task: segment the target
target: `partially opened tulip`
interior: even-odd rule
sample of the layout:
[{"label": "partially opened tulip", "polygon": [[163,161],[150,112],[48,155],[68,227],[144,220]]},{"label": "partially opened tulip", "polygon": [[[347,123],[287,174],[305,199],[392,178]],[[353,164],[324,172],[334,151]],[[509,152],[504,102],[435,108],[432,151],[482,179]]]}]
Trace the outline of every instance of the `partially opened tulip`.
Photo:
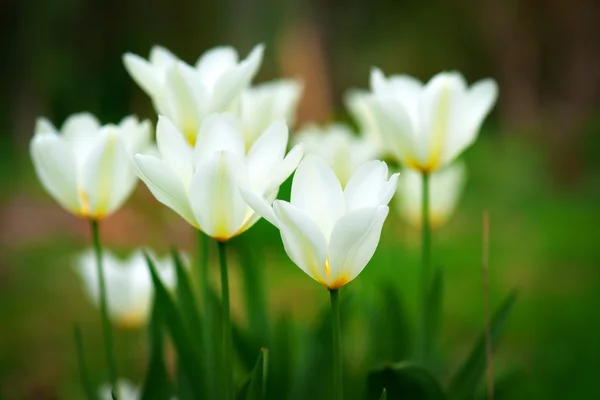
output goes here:
[{"label": "partially opened tulip", "polygon": [[432,172],[451,162],[467,147],[474,142],[483,121],[496,101],[498,90],[495,80],[484,79],[468,87],[464,78],[459,72],[443,72],[436,75],[425,85],[414,78],[404,75],[393,75],[386,78],[379,69],[374,69],[371,74],[371,88],[373,96],[370,102],[370,114],[375,121],[383,141],[400,162],[411,168],[427,173]]},{"label": "partially opened tulip", "polygon": [[112,348],[111,326],[108,315],[98,222],[116,211],[128,198],[137,184],[137,178],[132,158],[133,154],[147,150],[151,139],[150,125],[148,121],[140,122],[135,117],[127,117],[118,125],[101,125],[95,117],[87,113],[72,115],[64,123],[60,132],[47,120],[42,118],[38,120],[30,148],[32,160],[39,179],[44,187],[60,205],[75,215],[87,218],[90,222],[95,250],[101,313],[111,383],[115,391],[117,374],[115,357]]},{"label": "partially opened tulip", "polygon": [[135,155],[140,177],[158,200],[176,212],[190,224],[219,242],[222,294],[224,345],[224,365],[231,370],[227,372],[224,397],[229,398],[234,389],[231,365],[231,331],[229,311],[228,275],[226,261],[225,242],[252,227],[260,217],[242,198],[238,187],[242,185],[263,201],[274,201],[280,186],[294,171],[302,156],[301,146],[296,146],[286,155],[288,132],[286,123],[282,120],[271,123],[247,152],[241,124],[231,113],[209,115],[203,122],[193,149],[186,141],[183,135],[168,118],[161,116],[157,126],[157,141],[160,157]]},{"label": "partially opened tulip", "polygon": [[[153,294],[153,286],[151,276],[143,253],[139,249],[125,259],[120,259],[108,251],[104,251],[104,267],[108,300],[108,311],[111,318],[120,326],[124,328],[136,328],[146,323],[149,316]],[[81,276],[86,293],[95,305],[99,305],[100,297],[98,287],[98,276],[94,252],[90,249],[79,256],[76,263],[76,270]],[[152,256],[155,265],[163,283],[167,288],[174,289],[176,282],[176,273],[171,257],[159,258]]]},{"label": "partially opened tulip", "polygon": [[378,153],[377,147],[369,140],[364,137],[356,135],[347,125],[335,123],[322,127],[315,125],[308,126],[302,129],[294,138],[297,143],[302,143],[306,153],[316,155],[323,159],[332,169],[343,187],[347,184],[349,180],[356,171],[358,167],[368,161],[375,159]]},{"label": "partially opened tulip", "polygon": [[286,252],[292,261],[309,276],[330,290],[334,323],[334,347],[335,361],[334,372],[336,399],[341,397],[341,358],[339,318],[338,289],[350,282],[360,274],[372,257],[379,242],[381,231],[389,210],[387,205],[395,193],[398,173],[389,178],[386,164],[380,161],[371,161],[360,167],[350,179],[344,190],[330,167],[317,156],[307,155],[300,164],[293,179],[290,202],[276,200],[271,204],[248,190],[241,188],[245,200],[261,215],[279,229]]},{"label": "partially opened tulip", "polygon": [[157,113],[168,117],[183,134],[187,141],[193,145],[203,120],[210,113],[227,111],[232,108],[243,90],[247,88],[262,62],[263,46],[258,44],[245,60],[239,61],[237,52],[234,48],[226,46],[214,48],[205,52],[198,60],[194,66],[189,65],[179,59],[166,49],[159,46],[152,47],[148,61],[132,53],[125,54],[123,58],[126,69],[139,86],[151,97]]},{"label": "partially opened tulip", "polygon": [[[450,218],[456,207],[465,183],[466,168],[463,162],[455,162],[435,172],[430,175],[429,184],[429,190],[431,197],[429,212],[429,223],[432,229],[443,225]],[[422,205],[423,181],[419,173],[406,167],[402,172],[398,182],[398,192],[395,198],[398,204],[398,208],[402,216],[414,227],[421,227],[422,219]]]},{"label": "partially opened tulip", "polygon": [[243,131],[246,149],[250,149],[253,144],[268,127],[272,123],[278,120],[285,120],[288,126],[292,126],[294,122],[296,109],[302,91],[302,87],[300,83],[293,80],[285,79],[263,83],[247,89],[242,93],[236,114],[239,115]]},{"label": "partially opened tulip", "polygon": [[31,155],[35,170],[43,186],[60,205],[75,215],[94,220],[104,219],[118,209],[128,198],[137,184],[137,178],[132,160],[133,154],[145,151],[149,146],[151,138],[150,122],[146,121],[140,122],[134,117],[127,117],[118,125],[101,125],[93,115],[86,113],[72,115],[67,119],[59,132],[47,119],[40,118],[36,125],[35,134],[31,142]]}]

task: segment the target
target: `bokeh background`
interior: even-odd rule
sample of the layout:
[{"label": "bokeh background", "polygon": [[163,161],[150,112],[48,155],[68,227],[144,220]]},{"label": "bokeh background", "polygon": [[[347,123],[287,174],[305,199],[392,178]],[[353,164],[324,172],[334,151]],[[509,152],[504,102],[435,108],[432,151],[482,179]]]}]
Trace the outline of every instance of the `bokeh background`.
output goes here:
[{"label": "bokeh background", "polygon": [[[36,117],[43,114],[59,125],[72,112],[91,111],[104,122],[116,122],[129,113],[156,120],[149,98],[131,81],[122,64],[122,54],[129,51],[146,56],[153,44],[162,44],[190,63],[205,50],[219,44],[233,44],[243,56],[258,42],[266,43],[265,59],[255,83],[282,76],[302,79],[306,88],[298,112],[298,123],[348,118],[342,99],[347,88],[367,88],[370,68],[377,65],[387,73],[409,73],[423,80],[442,70],[460,70],[470,82],[489,76],[499,81],[500,98],[474,146],[463,155],[469,170],[468,184],[456,215],[434,235],[434,261],[445,268],[445,312],[439,347],[449,366],[459,364],[482,328],[481,247],[481,217],[484,210],[491,212],[491,300],[495,306],[512,287],[521,292],[496,359],[497,371],[521,378],[510,381],[510,399],[600,399],[600,234],[600,39],[600,3],[594,0],[458,1],[272,0],[173,1],[145,0],[3,0],[0,4],[0,231],[0,399],[81,399],[71,326],[77,321],[83,326],[93,377],[97,383],[104,376],[99,317],[87,299],[72,266],[73,257],[89,243],[88,225],[60,209],[38,184],[27,152]],[[329,300],[326,292],[287,260],[275,229],[263,221],[237,241],[261,250],[268,260],[263,269],[271,318],[286,315],[303,325],[312,323]],[[194,237],[189,227],[161,206],[141,184],[127,205],[103,224],[102,233],[106,246],[121,253],[143,244],[164,253],[172,243],[193,254]],[[368,303],[382,280],[392,281],[414,320],[420,234],[391,212],[378,253],[362,275],[346,289],[354,303]],[[146,333],[142,330],[117,332],[117,345],[122,375],[139,382],[144,372]],[[243,276],[234,264],[233,315],[243,325],[245,297],[238,295]],[[346,341],[349,367],[363,346],[359,328]]]}]

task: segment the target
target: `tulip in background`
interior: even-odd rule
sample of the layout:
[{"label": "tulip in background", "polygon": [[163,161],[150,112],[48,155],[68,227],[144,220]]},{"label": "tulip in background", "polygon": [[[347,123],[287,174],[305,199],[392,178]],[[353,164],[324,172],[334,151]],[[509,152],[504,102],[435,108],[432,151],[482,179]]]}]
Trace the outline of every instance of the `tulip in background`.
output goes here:
[{"label": "tulip in background", "polygon": [[271,204],[247,189],[241,189],[245,199],[257,212],[279,229],[286,253],[295,264],[313,279],[327,287],[331,294],[334,340],[334,383],[336,399],[342,399],[341,337],[339,319],[339,298],[338,289],[358,276],[372,257],[379,242],[381,231],[389,210],[387,205],[395,193],[398,173],[389,178],[386,164],[380,161],[371,161],[360,167],[350,179],[344,190],[330,167],[321,158],[308,154],[300,164],[293,179],[290,203],[278,200]]},{"label": "tulip in background", "polygon": [[[288,140],[288,128],[283,120],[272,122],[246,153],[242,125],[231,113],[209,115],[203,122],[193,149],[186,141],[182,133],[166,117],[160,116],[157,128],[157,140],[160,158],[147,155],[135,155],[140,177],[159,201],[175,211],[193,226],[219,242],[223,322],[223,364],[227,368],[224,398],[229,398],[233,392],[231,329],[229,302],[229,289],[225,242],[252,227],[260,217],[243,200],[238,188],[241,184],[263,201],[274,201],[280,186],[294,171],[302,156],[302,149],[298,145],[286,155]],[[202,278],[205,296],[208,292],[208,278],[207,265],[202,268]]]},{"label": "tulip in background", "polygon": [[150,145],[151,135],[150,123],[146,121],[140,122],[134,117],[127,117],[118,125],[101,125],[93,115],[87,113],[73,114],[67,119],[59,132],[47,119],[41,118],[37,121],[34,137],[31,142],[31,156],[38,177],[44,187],[60,205],[75,215],[90,219],[98,220],[107,217],[119,208],[128,198],[137,184],[137,178],[131,158],[135,153],[145,152]]},{"label": "tulip in background", "polygon": [[[429,225],[433,229],[443,225],[452,215],[457,205],[465,183],[466,173],[466,167],[463,162],[457,161],[431,174],[429,180],[429,190],[431,198],[429,210]],[[405,168],[402,172],[398,181],[398,192],[395,198],[398,204],[398,209],[403,217],[413,226],[417,228],[421,228],[422,208],[423,181],[420,173],[409,168]]]},{"label": "tulip in background", "polygon": [[[143,252],[139,249],[125,259],[120,259],[110,252],[104,250],[104,270],[106,282],[109,315],[118,326],[125,328],[137,328],[145,324],[149,316],[154,290],[150,273]],[[90,299],[95,305],[99,305],[100,297],[98,289],[98,277],[95,256],[92,248],[82,253],[77,259],[76,268],[82,279],[84,288]],[[163,283],[170,289],[174,289],[176,282],[176,273],[171,257],[159,258],[153,256],[154,263]]]},{"label": "tulip in background", "polygon": [[[138,400],[140,395],[140,389],[130,381],[126,379],[120,379],[117,381],[117,385],[116,396],[117,400]],[[113,400],[114,398],[111,392],[111,386],[107,384],[100,385],[98,392],[98,400]]]},{"label": "tulip in background", "polygon": [[207,51],[200,57],[194,66],[189,65],[179,59],[166,49],[159,46],[152,47],[148,61],[132,53],[125,54],[123,58],[126,69],[136,82],[152,99],[156,112],[169,118],[190,144],[194,144],[199,129],[205,117],[211,113],[229,111],[235,104],[236,100],[247,87],[262,63],[263,45],[257,45],[245,60],[239,61],[237,51],[230,46],[217,47]]},{"label": "tulip in background", "polygon": [[388,147],[381,136],[377,122],[371,109],[371,93],[365,90],[351,89],[346,94],[344,98],[345,105],[350,114],[356,122],[361,133],[371,144],[371,146],[375,147],[379,156],[387,156],[390,152]]},{"label": "tulip in background", "polygon": [[317,155],[325,161],[332,169],[343,187],[345,186],[358,167],[368,161],[375,159],[378,153],[377,147],[369,140],[353,133],[347,125],[335,123],[322,127],[315,125],[311,125],[304,128],[295,136],[295,142],[303,144],[306,153]]},{"label": "tulip in background", "polygon": [[32,160],[38,177],[45,188],[63,207],[78,216],[87,218],[90,222],[96,257],[96,263],[100,300],[100,308],[110,379],[113,389],[116,390],[117,369],[112,343],[112,329],[109,319],[98,222],[118,209],[131,194],[137,183],[132,155],[147,150],[150,140],[150,124],[146,121],[140,122],[134,117],[127,117],[118,125],[109,125],[101,126],[95,117],[88,113],[74,114],[66,120],[60,132],[47,120],[42,118],[38,120],[30,147]]},{"label": "tulip in background", "polygon": [[245,145],[247,150],[251,148],[254,143],[269,126],[273,122],[279,120],[285,120],[289,128],[294,125],[295,119],[296,108],[302,92],[302,85],[297,81],[286,79],[282,79],[274,81],[263,83],[247,89],[241,95],[235,114],[239,116],[243,130]]}]

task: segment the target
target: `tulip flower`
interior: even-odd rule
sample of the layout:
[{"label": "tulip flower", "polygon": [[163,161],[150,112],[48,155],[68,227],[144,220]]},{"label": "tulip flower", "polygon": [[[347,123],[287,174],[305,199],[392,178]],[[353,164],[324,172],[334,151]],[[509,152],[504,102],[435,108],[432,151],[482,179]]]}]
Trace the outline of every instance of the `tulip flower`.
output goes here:
[{"label": "tulip flower", "polygon": [[139,86],[151,97],[157,113],[168,117],[183,134],[188,142],[193,145],[203,120],[211,113],[227,111],[234,105],[235,101],[249,84],[262,62],[263,46],[258,44],[246,59],[238,62],[238,54],[233,47],[217,47],[207,51],[199,58],[195,65],[191,66],[180,60],[166,49],[158,46],[153,47],[148,61],[132,53],[125,54],[123,58],[126,69]]},{"label": "tulip flower", "polygon": [[250,149],[253,144],[272,122],[279,120],[285,120],[288,126],[292,126],[294,122],[296,109],[302,90],[301,84],[293,80],[282,80],[284,79],[265,83],[247,89],[241,94],[238,114],[242,125],[246,149]]},{"label": "tulip flower", "polygon": [[370,102],[371,114],[378,126],[378,131],[394,156],[402,163],[409,167],[426,173],[430,173],[452,162],[463,150],[474,142],[483,121],[496,101],[498,90],[497,85],[493,79],[484,79],[468,87],[463,76],[456,72],[445,72],[437,74],[425,85],[413,78],[405,75],[394,75],[387,78],[379,69],[373,69],[371,76],[371,88],[373,96]]},{"label": "tulip flower", "polygon": [[[227,370],[224,374],[224,398],[230,398],[234,389],[231,354],[232,353],[228,277],[225,242],[252,227],[260,217],[242,199],[239,189],[240,185],[247,187],[256,197],[266,201],[274,200],[282,183],[292,174],[303,155],[300,145],[294,148],[285,156],[288,139],[288,128],[283,120],[272,122],[246,153],[242,125],[231,113],[209,115],[203,122],[193,149],[186,141],[183,135],[167,117],[160,116],[157,128],[157,141],[160,158],[148,155],[135,155],[139,176],[158,200],[176,212],[193,226],[219,242],[222,297],[223,347],[223,365]],[[208,272],[203,268],[203,277]]]},{"label": "tulip flower", "polygon": [[245,200],[261,215],[279,229],[286,252],[292,261],[309,276],[330,289],[332,310],[334,366],[334,387],[336,399],[342,399],[341,337],[339,319],[339,288],[356,278],[371,259],[379,242],[381,231],[389,210],[387,205],[395,192],[398,173],[389,178],[386,164],[376,160],[362,165],[350,179],[344,190],[330,167],[317,156],[307,155],[300,164],[293,179],[290,202],[277,200],[271,204],[242,187],[241,190]]},{"label": "tulip flower", "polygon": [[238,185],[248,186],[259,196],[272,200],[276,197],[279,187],[295,169],[302,156],[301,147],[297,146],[284,158],[288,137],[288,130],[284,121],[276,121],[267,128],[247,153],[245,149],[242,128],[238,120],[232,114],[225,113],[211,115],[204,120],[194,149],[186,143],[185,138],[168,118],[160,115],[157,127],[157,141],[160,157],[138,154],[135,158],[140,177],[159,201],[175,211],[190,224],[220,242],[224,242],[244,232],[256,223],[259,217],[243,200],[238,189]]},{"label": "tulip flower", "polygon": [[[104,252],[104,265],[108,303],[108,312],[112,319],[123,328],[134,328],[138,327],[146,322],[150,312],[153,294],[153,286],[151,276],[143,253],[139,250],[131,254],[128,258],[121,260],[108,251]],[[95,305],[99,305],[98,274],[96,268],[96,263],[94,251],[90,249],[80,255],[76,264],[76,269],[82,278],[85,291]],[[173,289],[176,283],[176,275],[173,263],[170,257],[160,259],[152,257],[163,282],[167,287]]]},{"label": "tulip flower", "polygon": [[[452,214],[457,204],[465,182],[466,169],[464,164],[460,162],[455,162],[448,166],[431,174],[429,181],[429,190],[431,197],[429,212],[429,223],[432,228],[436,228],[444,224]],[[405,168],[400,177],[398,183],[398,195],[395,197],[398,203],[398,208],[403,217],[414,227],[421,227],[423,182],[419,173],[409,168]]]},{"label": "tulip flower", "polygon": [[359,130],[370,143],[376,148],[379,155],[387,155],[390,153],[387,145],[383,140],[379,131],[379,127],[371,109],[371,93],[367,91],[354,89],[347,92],[344,99],[345,104],[351,115],[358,124]]},{"label": "tulip flower", "polygon": [[[117,382],[117,389],[115,394],[115,398],[119,400],[138,400],[140,395],[140,391],[138,387],[130,381],[126,379],[119,379]],[[113,399],[111,386],[108,384],[102,384],[98,390],[98,396],[99,400],[111,400]]]},{"label": "tulip flower", "polygon": [[295,142],[304,144],[305,153],[315,154],[324,160],[332,169],[343,187],[346,185],[359,166],[368,161],[375,159],[377,155],[377,149],[371,141],[363,137],[356,135],[347,125],[341,124],[331,124],[327,126],[321,127],[314,125],[303,128],[295,137]]},{"label": "tulip flower", "polygon": [[128,198],[137,184],[137,178],[131,158],[133,154],[144,151],[148,148],[151,138],[150,125],[148,121],[139,122],[135,117],[127,117],[118,125],[109,125],[101,126],[95,117],[88,113],[74,114],[66,120],[59,132],[48,120],[41,118],[37,121],[34,137],[31,142],[31,155],[35,170],[43,186],[61,206],[75,215],[95,220],[103,219],[118,209]]}]

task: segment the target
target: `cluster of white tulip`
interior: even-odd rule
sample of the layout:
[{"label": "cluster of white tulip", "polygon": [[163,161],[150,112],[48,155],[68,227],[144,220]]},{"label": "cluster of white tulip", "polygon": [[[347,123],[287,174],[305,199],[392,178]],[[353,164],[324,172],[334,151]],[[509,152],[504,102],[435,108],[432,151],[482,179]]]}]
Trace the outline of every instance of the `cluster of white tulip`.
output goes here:
[{"label": "cluster of white tulip", "polygon": [[[420,224],[423,181],[431,193],[430,224],[439,226],[454,209],[463,180],[465,166],[449,164],[474,141],[482,122],[498,94],[495,82],[486,79],[469,88],[459,73],[439,73],[426,84],[404,75],[385,77],[378,68],[371,72],[371,91],[352,91],[347,98],[347,105],[363,133],[358,136],[346,125],[334,124],[321,128],[309,124],[295,138],[296,145],[288,152],[289,131],[303,86],[293,80],[279,80],[252,87],[251,82],[262,62],[263,46],[259,44],[242,62],[232,47],[220,47],[205,52],[192,67],[161,46],[151,49],[149,61],[130,53],[123,58],[128,73],[150,97],[159,116],[156,131],[156,148],[151,145],[150,122],[128,117],[118,125],[101,126],[91,114],[77,114],[67,119],[59,133],[46,119],[39,119],[31,146],[31,156],[41,184],[67,211],[96,223],[116,211],[126,201],[140,177],[158,201],[170,208],[195,228],[222,244],[249,229],[262,217],[279,229],[286,253],[299,268],[333,292],[358,276],[375,252],[388,211],[388,204],[399,186],[400,209],[412,224]],[[141,252],[122,262],[105,252],[103,273],[99,244],[96,253],[86,252],[78,266],[94,303],[103,302],[102,281],[106,280],[108,314],[120,325],[140,324],[148,314],[153,286]],[[375,158],[390,155],[407,169],[398,182],[398,173],[389,176],[387,165]],[[276,200],[280,185],[295,171],[290,202]],[[164,281],[174,285],[173,267],[166,261],[160,263]],[[432,176],[424,182],[418,174]]]}]

